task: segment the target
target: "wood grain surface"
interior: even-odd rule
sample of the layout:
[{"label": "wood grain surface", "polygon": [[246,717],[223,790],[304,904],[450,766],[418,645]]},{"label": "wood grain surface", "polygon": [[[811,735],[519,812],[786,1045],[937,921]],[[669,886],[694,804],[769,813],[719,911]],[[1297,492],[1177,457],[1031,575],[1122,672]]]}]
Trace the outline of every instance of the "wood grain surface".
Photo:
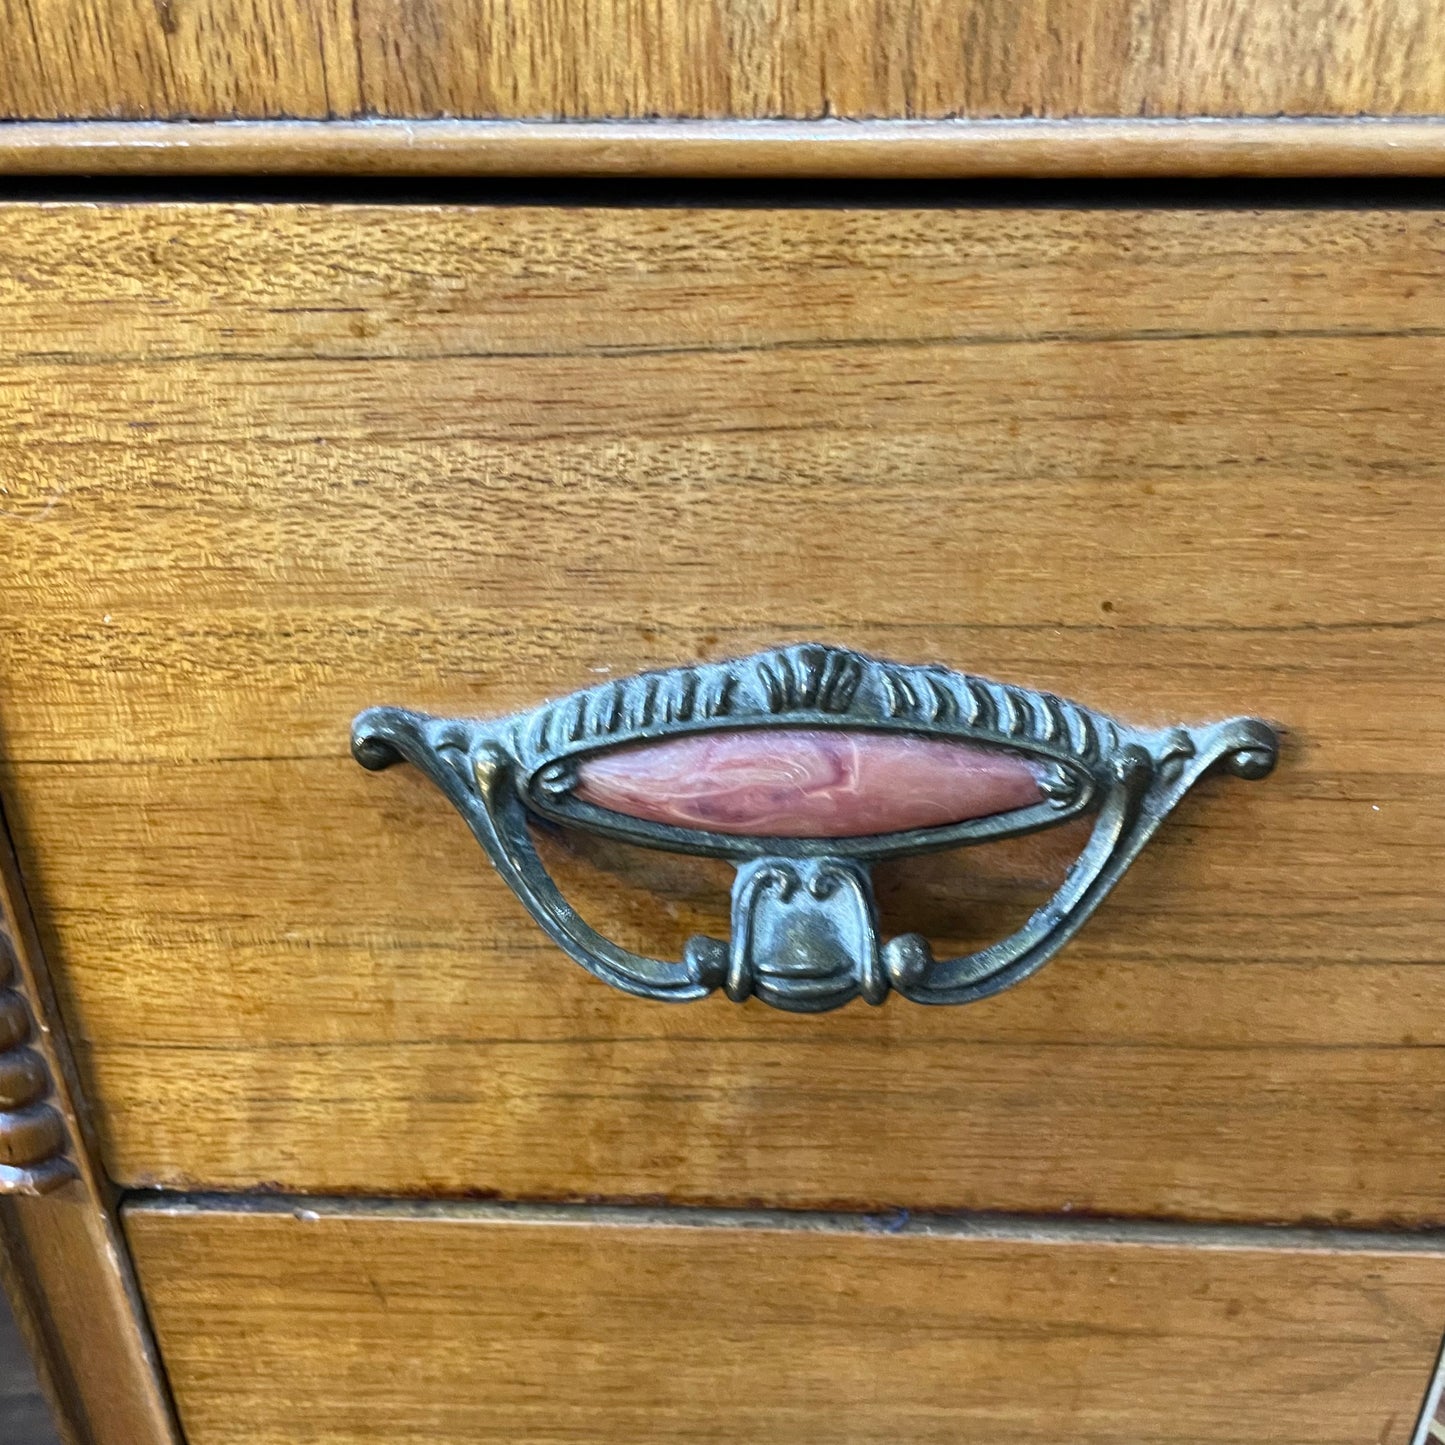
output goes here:
[{"label": "wood grain surface", "polygon": [[[943,1207],[1416,1223],[1445,1218],[1442,687],[1445,219],[1433,212],[709,209],[8,206],[0,232],[5,586],[0,591],[3,784],[112,1172],[122,1183]],[[478,714],[507,711],[609,675],[809,636],[1053,689],[1145,723],[1258,711],[1286,729],[1284,762],[1268,783],[1209,782],[1181,809],[1083,936],[1027,986],[963,1011],[894,1007],[802,1019],[716,1001],[674,1009],[613,994],[547,946],[439,796],[414,773],[366,774],[345,755],[349,717],[375,701]],[[1077,834],[900,866],[881,875],[885,922],[963,944],[1000,936],[1056,883]],[[725,928],[726,880],[710,865],[554,840],[548,850],[583,915],[630,945],[676,951],[689,931]]]},{"label": "wood grain surface", "polygon": [[128,1210],[128,1228],[190,1445],[341,1445],[366,1440],[523,1445],[609,1441],[1004,1445],[1260,1445],[1407,1445],[1430,1375],[1445,1309],[1445,1259],[1438,1254],[1239,1249],[755,1229],[497,1222],[324,1208],[252,1214],[158,1206]]},{"label": "wood grain surface", "polygon": [[1238,0],[825,0],[665,0],[238,0],[5,0],[0,6],[0,116],[15,118],[504,117],[848,117],[1437,114],[1445,110],[1445,9],[1439,0],[1300,0],[1288,6]]},{"label": "wood grain surface", "polygon": [[[50,1103],[64,1118],[69,1176],[44,1192],[0,1196],[0,1281],[40,1367],[65,1445],[180,1445],[170,1404],[158,1370],[153,1341],[138,1302],[134,1277],[120,1232],[114,1193],[99,1167],[84,1101],[74,1082],[70,1057],[4,822],[0,818],[0,943],[14,969],[13,985],[29,1003],[36,1025],[29,1047],[42,1056],[51,1079]],[[46,1434],[0,1433],[7,1445],[44,1445]],[[17,1400],[12,1431],[25,1429],[22,1402]],[[7,1426],[5,1392],[0,1389],[0,1427]]]},{"label": "wood grain surface", "polygon": [[1192,119],[956,120],[640,120],[536,121],[502,120],[15,121],[0,125],[0,176],[309,176],[515,178],[668,178],[764,181],[783,178],[862,180],[1018,179],[1419,178],[1445,176],[1445,118]]}]

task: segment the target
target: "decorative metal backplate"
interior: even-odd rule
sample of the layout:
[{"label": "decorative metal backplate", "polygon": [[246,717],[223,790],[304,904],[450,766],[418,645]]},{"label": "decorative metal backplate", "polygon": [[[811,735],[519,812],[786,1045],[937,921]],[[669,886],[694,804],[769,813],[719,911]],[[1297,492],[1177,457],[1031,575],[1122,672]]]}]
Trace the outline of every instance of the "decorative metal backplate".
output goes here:
[{"label": "decorative metal backplate", "polygon": [[[393,707],[368,708],[353,723],[352,753],[364,766],[378,771],[404,759],[427,774],[458,809],[497,869],[549,936],[578,963],[608,983],[635,995],[678,1002],[723,990],[735,1001],[753,997],[791,1012],[825,1012],[859,997],[878,1005],[893,991],[922,1004],[956,1004],[984,998],[1026,978],[1051,958],[1093,913],[1170,812],[1201,776],[1219,766],[1242,778],[1263,778],[1277,761],[1277,736],[1267,724],[1252,717],[1145,732],[1050,694],[929,666],[904,666],[835,647],[803,643],[736,660],[645,674],[592,687],[518,715],[492,720],[438,718]],[[1005,811],[862,837],[756,836],[641,818],[588,801],[577,783],[588,762],[627,747],[696,735],[767,729],[832,729],[969,743],[1029,761],[1038,780],[1038,800]],[[1091,837],[1055,895],[1008,938],[972,954],[939,959],[919,934],[880,940],[869,867],[872,861],[1022,835],[1086,813],[1096,816]],[[727,858],[736,864],[730,941],[694,936],[678,962],[648,958],[619,947],[578,918],[543,867],[528,832],[529,815],[646,846]]]}]

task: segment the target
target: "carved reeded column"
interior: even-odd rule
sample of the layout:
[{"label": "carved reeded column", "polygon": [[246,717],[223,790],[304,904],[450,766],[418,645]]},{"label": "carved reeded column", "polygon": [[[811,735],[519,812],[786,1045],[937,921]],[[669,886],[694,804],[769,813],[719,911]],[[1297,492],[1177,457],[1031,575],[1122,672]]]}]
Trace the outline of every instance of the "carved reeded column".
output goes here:
[{"label": "carved reeded column", "polygon": [[78,1174],[69,1153],[69,1138],[64,1118],[51,1100],[52,1086],[46,1062],[32,1046],[34,1025],[29,1004],[17,988],[18,974],[15,946],[8,933],[0,929],[0,1195],[38,1195],[48,1193]]}]

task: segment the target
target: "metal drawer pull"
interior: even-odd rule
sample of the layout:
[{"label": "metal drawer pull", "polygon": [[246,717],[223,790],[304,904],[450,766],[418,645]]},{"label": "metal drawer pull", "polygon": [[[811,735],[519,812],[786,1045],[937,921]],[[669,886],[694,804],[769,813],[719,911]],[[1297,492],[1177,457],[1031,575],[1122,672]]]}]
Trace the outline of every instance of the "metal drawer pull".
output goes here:
[{"label": "metal drawer pull", "polygon": [[[456,806],[498,870],[549,936],[586,970],[630,994],[678,1002],[717,991],[797,1012],[825,1012],[858,997],[879,1005],[891,991],[923,1004],[962,1004],[997,993],[1034,973],[1079,931],[1183,795],[1216,764],[1243,778],[1263,778],[1277,761],[1277,737],[1269,725],[1251,717],[1143,732],[1059,697],[937,668],[901,665],[826,645],[797,645],[734,661],[672,669],[601,684],[524,713],[494,720],[437,718],[393,707],[368,708],[353,723],[352,753],[374,771],[404,759],[424,771]],[[869,867],[873,861],[1023,835],[1091,811],[1097,816],[1090,839],[1054,896],[1008,938],[966,956],[939,959],[917,933],[881,941]],[[648,958],[621,948],[579,919],[537,857],[528,829],[529,814],[644,846],[725,858],[735,864],[731,940],[691,937],[680,962]]]}]

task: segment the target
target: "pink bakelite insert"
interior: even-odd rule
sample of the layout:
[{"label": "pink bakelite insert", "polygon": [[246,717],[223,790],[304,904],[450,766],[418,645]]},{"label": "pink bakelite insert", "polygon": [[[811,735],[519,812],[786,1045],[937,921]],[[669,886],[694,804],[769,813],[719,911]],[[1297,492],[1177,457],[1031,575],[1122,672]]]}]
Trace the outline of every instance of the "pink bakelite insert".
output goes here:
[{"label": "pink bakelite insert", "polygon": [[575,795],[582,801],[628,816],[687,829],[742,835],[831,838],[870,835],[941,826],[1009,811],[1043,802],[1038,766],[1019,755],[963,742],[872,732],[779,728],[707,733],[620,748],[581,763]]}]

